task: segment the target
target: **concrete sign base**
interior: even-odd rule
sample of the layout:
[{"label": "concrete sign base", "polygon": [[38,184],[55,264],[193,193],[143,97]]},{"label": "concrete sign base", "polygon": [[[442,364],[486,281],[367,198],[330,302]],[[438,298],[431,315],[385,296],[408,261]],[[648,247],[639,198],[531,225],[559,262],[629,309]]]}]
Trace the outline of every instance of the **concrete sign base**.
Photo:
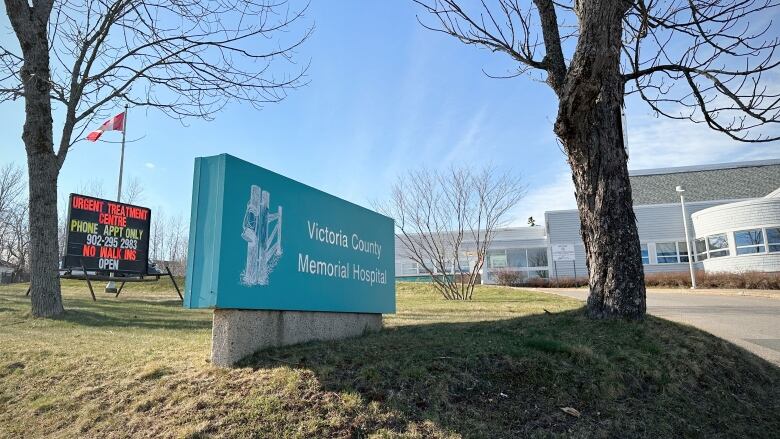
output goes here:
[{"label": "concrete sign base", "polygon": [[382,314],[364,313],[347,313],[259,310],[215,309],[213,318],[212,349],[211,359],[214,366],[230,367],[243,358],[265,348],[289,345],[316,340],[333,340],[363,335],[368,332],[379,331],[382,327]]}]

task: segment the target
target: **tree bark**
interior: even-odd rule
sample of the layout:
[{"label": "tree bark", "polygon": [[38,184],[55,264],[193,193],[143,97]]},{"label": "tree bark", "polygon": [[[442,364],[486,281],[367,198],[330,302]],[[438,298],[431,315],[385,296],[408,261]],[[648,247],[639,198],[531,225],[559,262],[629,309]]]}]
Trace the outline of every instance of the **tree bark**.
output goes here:
[{"label": "tree bark", "polygon": [[33,317],[51,317],[64,313],[58,275],[59,256],[57,228],[57,184],[60,162],[54,151],[52,110],[50,96],[51,89],[47,27],[52,1],[41,1],[30,7],[26,1],[6,0],[7,13],[19,41],[24,57],[21,73],[25,103],[25,120],[22,136],[27,155],[29,181],[30,265],[31,276],[30,293]]},{"label": "tree bark", "polygon": [[581,34],[560,95],[559,111],[554,130],[562,142],[572,170],[589,275],[590,292],[587,303],[587,314],[594,318],[642,318],[646,310],[644,278],[640,247],[627,168],[627,154],[624,148],[621,125],[621,109],[624,88],[620,68],[620,54],[623,16],[631,3],[607,0],[577,1],[575,11],[579,17]]},{"label": "tree bark", "polygon": [[30,251],[31,292],[32,314],[37,317],[49,317],[59,315],[64,311],[62,302],[58,275],[59,255],[57,229],[57,192],[58,160],[53,153],[46,154],[33,152],[28,154],[29,185],[30,229],[31,234]]}]

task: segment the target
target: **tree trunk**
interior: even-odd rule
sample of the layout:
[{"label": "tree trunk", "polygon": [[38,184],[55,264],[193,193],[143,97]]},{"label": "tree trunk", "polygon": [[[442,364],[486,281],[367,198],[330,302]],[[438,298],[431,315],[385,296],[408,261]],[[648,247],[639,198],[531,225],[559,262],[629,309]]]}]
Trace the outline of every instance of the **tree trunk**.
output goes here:
[{"label": "tree trunk", "polygon": [[644,278],[639,241],[627,168],[627,156],[622,139],[621,114],[624,87],[620,70],[620,53],[623,16],[630,2],[596,1],[578,2],[576,11],[580,21],[581,35],[562,91],[555,131],[563,144],[572,170],[589,275],[590,292],[587,303],[587,314],[594,318],[622,317],[627,318],[642,318],[646,310]]},{"label": "tree trunk", "polygon": [[[52,153],[28,153],[29,184],[30,230],[31,235],[30,250],[30,257],[31,289],[30,294],[32,305],[32,315],[38,317],[51,317],[61,314],[64,310],[62,302],[58,275],[59,255],[57,229],[57,189],[58,161],[56,156]],[[29,122],[25,122],[25,131]]]},{"label": "tree trunk", "polygon": [[21,71],[25,103],[25,122],[22,136],[27,155],[29,183],[30,270],[31,274],[30,292],[33,317],[52,317],[64,312],[58,275],[57,184],[60,162],[54,151],[52,111],[50,96],[50,76],[47,28],[51,2],[40,2],[41,6],[29,7],[27,2],[6,2],[7,12],[22,49],[24,61]]}]

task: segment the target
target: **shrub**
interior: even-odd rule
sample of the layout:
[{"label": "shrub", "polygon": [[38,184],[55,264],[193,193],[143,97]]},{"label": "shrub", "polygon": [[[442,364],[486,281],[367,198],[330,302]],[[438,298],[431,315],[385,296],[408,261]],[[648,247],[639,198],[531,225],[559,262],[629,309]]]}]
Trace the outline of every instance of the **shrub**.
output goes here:
[{"label": "shrub", "polygon": [[548,279],[535,277],[537,278],[531,278],[525,279],[522,286],[535,287],[564,288],[574,288],[586,286],[588,285],[588,277],[560,277],[556,279],[554,278]]},{"label": "shrub", "polygon": [[500,270],[494,273],[495,278],[498,285],[509,286],[514,286],[519,285],[523,282],[523,277],[521,273],[516,271],[506,270]]},{"label": "shrub", "polygon": [[[761,272],[753,272],[731,273],[726,272],[706,273],[702,271],[696,271],[697,287],[704,288],[767,289],[780,290],[780,272],[771,273]],[[496,273],[496,281],[499,285],[523,287],[572,288],[588,286],[588,277],[565,277],[556,279],[534,278],[523,278],[521,273],[507,270],[503,270]],[[645,273],[645,284],[649,287],[689,288],[691,284],[689,271],[679,272]]]},{"label": "shrub", "polygon": [[560,288],[568,288],[579,287],[588,285],[588,279],[585,277],[563,277],[555,279],[551,279],[539,277],[525,277],[523,272],[508,270],[499,270],[494,273],[497,285],[508,286],[543,287]]},{"label": "shrub", "polygon": [[[737,273],[722,272],[708,273],[697,271],[696,274],[697,287],[704,288],[733,288],[756,289],[780,289],[780,273],[754,272],[756,271]],[[647,273],[645,276],[645,282],[647,286],[663,287],[691,287],[690,272],[668,272],[666,273]]]}]

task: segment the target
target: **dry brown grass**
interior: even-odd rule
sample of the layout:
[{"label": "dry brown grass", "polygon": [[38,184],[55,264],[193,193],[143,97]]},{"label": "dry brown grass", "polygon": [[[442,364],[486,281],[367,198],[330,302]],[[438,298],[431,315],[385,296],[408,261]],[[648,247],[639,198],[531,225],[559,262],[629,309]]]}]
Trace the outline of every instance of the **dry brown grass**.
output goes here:
[{"label": "dry brown grass", "polygon": [[[359,338],[273,349],[251,356],[238,369],[217,369],[208,364],[210,311],[182,309],[171,290],[143,291],[140,286],[129,289],[124,297],[101,296],[92,303],[82,284],[65,287],[66,316],[58,320],[31,319],[24,286],[0,287],[0,438],[214,438],[254,437],[371,438],[666,437],[770,437],[780,430],[780,369],[708,333],[653,317],[641,322],[595,321],[584,318],[577,301],[553,295],[496,287],[478,287],[473,301],[445,301],[427,284],[397,284],[398,313],[387,317],[384,331]],[[581,414],[580,418],[564,413],[560,407],[575,407]]]}]

